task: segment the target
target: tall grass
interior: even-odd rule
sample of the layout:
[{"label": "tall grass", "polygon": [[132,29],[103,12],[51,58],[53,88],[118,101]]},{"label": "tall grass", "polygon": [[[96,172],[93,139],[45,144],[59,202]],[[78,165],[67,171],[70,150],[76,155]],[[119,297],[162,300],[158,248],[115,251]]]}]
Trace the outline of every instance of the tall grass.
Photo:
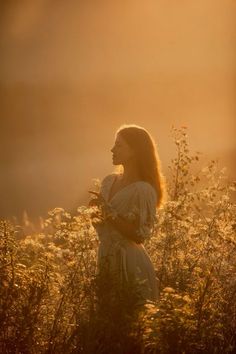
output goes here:
[{"label": "tall grass", "polygon": [[148,303],[142,307],[136,306],[138,298],[138,288],[136,283],[118,288],[113,277],[96,274],[96,261],[98,240],[90,219],[91,208],[80,206],[76,215],[71,215],[60,207],[48,212],[48,218],[43,221],[43,227],[40,232],[27,234],[24,229],[24,225],[16,225],[7,220],[0,221],[0,352],[29,354],[76,353],[96,354],[107,353],[121,354],[172,353],[233,353],[236,349],[236,270],[235,205],[232,200],[232,194],[235,190],[235,183],[228,180],[224,170],[218,171],[217,161],[213,160],[205,167],[200,166],[199,153],[191,155],[189,151],[186,130],[173,128],[173,140],[176,145],[176,154],[169,167],[171,176],[167,182],[169,198],[163,209],[158,211],[157,222],[152,238],[146,242],[145,246],[153,262],[160,285],[160,301],[155,304]]}]

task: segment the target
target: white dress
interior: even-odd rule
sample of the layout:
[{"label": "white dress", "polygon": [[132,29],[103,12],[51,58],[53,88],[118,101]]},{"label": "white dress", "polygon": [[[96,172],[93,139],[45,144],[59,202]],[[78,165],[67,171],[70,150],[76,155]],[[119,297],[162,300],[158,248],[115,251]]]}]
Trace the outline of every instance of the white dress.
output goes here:
[{"label": "white dress", "polygon": [[[99,243],[97,259],[97,266],[98,274],[102,267],[106,264],[111,272],[118,275],[120,282],[128,282],[135,278],[142,281],[141,293],[144,299],[154,301],[158,300],[158,282],[153,265],[146,250],[142,243],[138,244],[135,242],[126,238],[109,223],[105,222],[95,228],[99,238]],[[128,220],[132,220],[135,216],[139,218],[139,227],[138,234],[144,240],[151,236],[154,223],[156,219],[156,194],[155,189],[148,183],[143,181],[139,181],[130,184],[118,191],[109,201],[109,205],[120,215]],[[100,191],[107,204],[112,185],[117,174],[113,173],[105,177],[102,182]]]}]

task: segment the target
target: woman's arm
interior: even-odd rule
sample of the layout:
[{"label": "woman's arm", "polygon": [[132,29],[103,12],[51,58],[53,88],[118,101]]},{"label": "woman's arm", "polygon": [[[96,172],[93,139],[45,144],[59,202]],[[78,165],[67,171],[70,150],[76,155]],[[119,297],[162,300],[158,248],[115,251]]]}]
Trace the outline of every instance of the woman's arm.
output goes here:
[{"label": "woman's arm", "polygon": [[[99,206],[103,205],[103,210],[106,211],[105,221],[109,223],[121,233],[124,237],[137,243],[138,244],[142,243],[141,239],[138,235],[137,233],[139,226],[138,220],[137,219],[131,222],[126,220],[117,213],[115,211],[115,217],[113,213],[110,213],[111,209],[111,207],[107,205],[107,204],[104,199],[99,192],[89,191],[91,193],[97,196],[96,197],[89,201],[89,206]],[[94,213],[91,215],[92,219],[98,217],[98,213]]]},{"label": "woman's arm", "polygon": [[138,228],[138,222],[137,220],[131,223],[132,222],[127,221],[123,218],[120,216],[118,215],[114,218],[110,216],[107,217],[106,220],[108,222],[115,228],[124,236],[128,239],[133,241],[139,244],[141,241],[139,237],[136,232],[137,232]]}]

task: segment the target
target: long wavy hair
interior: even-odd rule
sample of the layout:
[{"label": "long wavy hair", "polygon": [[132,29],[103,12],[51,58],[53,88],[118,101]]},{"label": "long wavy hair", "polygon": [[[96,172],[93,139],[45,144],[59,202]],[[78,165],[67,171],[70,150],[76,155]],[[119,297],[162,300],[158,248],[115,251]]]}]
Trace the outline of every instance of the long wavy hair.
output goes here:
[{"label": "long wavy hair", "polygon": [[[156,191],[157,197],[157,207],[159,208],[163,205],[166,198],[166,186],[165,179],[162,173],[161,168],[161,162],[158,154],[156,145],[153,138],[149,132],[144,128],[137,125],[131,124],[133,125],[123,125],[116,131],[116,136],[119,134],[133,150],[135,154],[135,158],[136,162],[137,170],[141,179],[142,180],[149,183],[153,186]],[[122,166],[119,166],[119,171],[122,172]]]}]

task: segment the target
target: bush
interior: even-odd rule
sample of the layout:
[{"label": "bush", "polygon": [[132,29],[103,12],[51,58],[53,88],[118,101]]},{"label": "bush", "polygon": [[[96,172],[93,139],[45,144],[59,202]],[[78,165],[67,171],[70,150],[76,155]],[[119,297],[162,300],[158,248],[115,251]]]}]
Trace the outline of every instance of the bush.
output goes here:
[{"label": "bush", "polygon": [[168,189],[169,197],[164,207],[157,212],[157,222],[152,238],[146,242],[145,246],[154,264],[160,283],[160,300],[157,304],[149,303],[143,306],[137,306],[137,283],[120,288],[108,274],[105,278],[96,274],[96,253],[98,240],[90,220],[91,208],[79,207],[77,214],[73,216],[60,207],[48,212],[49,218],[43,221],[43,227],[40,232],[27,234],[22,225],[15,225],[7,220],[0,221],[0,321],[1,325],[0,340],[0,353],[48,353],[87,353],[141,354],[152,353],[234,353],[236,346],[236,271],[235,206],[231,195],[235,190],[235,183],[228,181],[224,170],[218,171],[217,161],[213,160],[205,167],[194,172],[192,168],[200,162],[199,153],[190,156],[185,128],[178,129],[174,128],[172,132],[178,155],[171,161]]}]

